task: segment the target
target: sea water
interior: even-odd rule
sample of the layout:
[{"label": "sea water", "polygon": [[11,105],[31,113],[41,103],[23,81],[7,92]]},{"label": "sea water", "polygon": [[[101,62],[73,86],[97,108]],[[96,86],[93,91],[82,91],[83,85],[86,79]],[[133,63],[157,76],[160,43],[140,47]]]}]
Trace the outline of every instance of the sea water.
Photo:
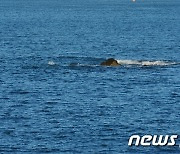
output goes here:
[{"label": "sea water", "polygon": [[[128,141],[131,135],[180,135],[180,0],[137,0],[133,2],[129,0],[0,0],[0,152],[5,153],[79,153],[149,153],[180,153],[180,140],[176,140],[176,146],[152,146],[148,147],[138,146],[128,146]],[[103,67],[98,64],[111,57],[116,59],[121,65],[117,67]]]}]

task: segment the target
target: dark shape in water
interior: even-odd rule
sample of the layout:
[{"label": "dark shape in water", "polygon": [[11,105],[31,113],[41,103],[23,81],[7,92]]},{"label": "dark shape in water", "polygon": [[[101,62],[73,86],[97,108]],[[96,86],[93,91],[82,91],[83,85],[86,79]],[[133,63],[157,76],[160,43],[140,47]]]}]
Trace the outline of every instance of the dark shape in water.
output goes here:
[{"label": "dark shape in water", "polygon": [[121,65],[117,62],[118,61],[113,58],[110,58],[105,61],[101,63],[101,65],[106,66],[117,66]]},{"label": "dark shape in water", "polygon": [[76,66],[79,64],[77,63],[72,63],[68,66],[73,66],[71,67]]}]

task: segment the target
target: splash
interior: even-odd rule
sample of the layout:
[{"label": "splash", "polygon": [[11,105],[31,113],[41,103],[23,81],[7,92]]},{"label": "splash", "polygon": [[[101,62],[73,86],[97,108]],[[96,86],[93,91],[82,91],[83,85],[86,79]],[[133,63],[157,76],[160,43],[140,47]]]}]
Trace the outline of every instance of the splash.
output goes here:
[{"label": "splash", "polygon": [[55,65],[55,62],[54,61],[50,61],[49,60],[48,65],[52,65],[50,66]]},{"label": "splash", "polygon": [[130,60],[117,60],[118,63],[122,65],[134,65],[149,66],[164,66],[177,64],[175,62],[161,61],[144,61]]}]

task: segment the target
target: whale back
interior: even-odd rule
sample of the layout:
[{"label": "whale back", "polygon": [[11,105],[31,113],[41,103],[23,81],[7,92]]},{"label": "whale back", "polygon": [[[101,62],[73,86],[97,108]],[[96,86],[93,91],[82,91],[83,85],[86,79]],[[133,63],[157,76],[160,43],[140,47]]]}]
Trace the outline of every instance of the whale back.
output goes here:
[{"label": "whale back", "polygon": [[105,61],[101,63],[101,65],[106,66],[118,66],[120,64],[117,62],[118,61],[113,58],[110,58]]}]

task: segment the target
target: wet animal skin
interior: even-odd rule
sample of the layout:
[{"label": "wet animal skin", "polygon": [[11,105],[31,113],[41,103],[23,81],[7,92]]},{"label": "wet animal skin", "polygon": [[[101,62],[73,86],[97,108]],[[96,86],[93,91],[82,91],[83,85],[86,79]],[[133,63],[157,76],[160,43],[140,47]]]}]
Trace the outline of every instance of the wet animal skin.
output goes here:
[{"label": "wet animal skin", "polygon": [[106,60],[99,65],[106,66],[118,66],[121,65],[117,62],[118,61],[113,58],[110,58]]}]

